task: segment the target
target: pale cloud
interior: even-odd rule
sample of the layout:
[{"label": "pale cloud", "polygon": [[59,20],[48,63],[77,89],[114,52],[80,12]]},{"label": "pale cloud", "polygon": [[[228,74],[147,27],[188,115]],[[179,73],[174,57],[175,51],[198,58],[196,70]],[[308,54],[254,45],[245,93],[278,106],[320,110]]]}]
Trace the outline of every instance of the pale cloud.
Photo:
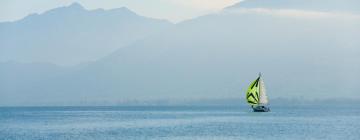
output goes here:
[{"label": "pale cloud", "polygon": [[241,0],[210,0],[212,1],[206,0],[170,0],[172,3],[181,5],[183,6],[192,8],[202,10],[219,10],[224,8],[225,7],[230,6],[234,4],[243,1]]},{"label": "pale cloud", "polygon": [[353,19],[360,20],[360,15],[348,13],[344,13],[326,12],[315,11],[288,9],[277,9],[257,8],[240,8],[238,9],[228,9],[223,12],[225,14],[235,14],[233,13],[242,14],[251,13],[267,15],[284,17],[297,18],[309,18],[313,19],[330,18],[345,19],[343,20],[349,19]]}]

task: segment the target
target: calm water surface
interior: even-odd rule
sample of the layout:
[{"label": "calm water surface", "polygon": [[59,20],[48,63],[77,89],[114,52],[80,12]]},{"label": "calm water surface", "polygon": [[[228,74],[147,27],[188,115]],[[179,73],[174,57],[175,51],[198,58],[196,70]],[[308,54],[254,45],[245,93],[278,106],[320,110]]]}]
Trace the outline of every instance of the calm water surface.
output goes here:
[{"label": "calm water surface", "polygon": [[103,140],[122,139],[127,140],[131,139],[148,140],[185,140],[189,139],[210,140],[245,139],[243,140],[260,139],[272,140],[285,139],[297,139],[301,140],[322,139],[338,140],[342,139],[353,140],[360,140],[360,106],[320,106],[301,105],[297,106],[272,106],[272,112],[266,113],[255,113],[250,111],[247,107],[225,106],[220,107],[208,106],[199,107],[191,106],[151,107],[0,107],[0,139],[18,140],[40,140],[44,139],[59,140],[66,140],[70,139],[79,140],[92,140],[90,139]]}]

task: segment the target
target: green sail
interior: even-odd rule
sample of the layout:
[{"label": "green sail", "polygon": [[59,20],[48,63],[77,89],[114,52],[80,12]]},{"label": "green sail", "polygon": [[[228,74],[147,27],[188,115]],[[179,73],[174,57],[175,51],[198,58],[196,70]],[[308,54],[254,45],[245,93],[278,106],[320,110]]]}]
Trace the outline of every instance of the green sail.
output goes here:
[{"label": "green sail", "polygon": [[260,77],[258,78],[250,84],[249,88],[248,88],[246,96],[247,102],[251,105],[255,105],[259,104],[259,100],[260,86],[259,82],[260,78]]}]

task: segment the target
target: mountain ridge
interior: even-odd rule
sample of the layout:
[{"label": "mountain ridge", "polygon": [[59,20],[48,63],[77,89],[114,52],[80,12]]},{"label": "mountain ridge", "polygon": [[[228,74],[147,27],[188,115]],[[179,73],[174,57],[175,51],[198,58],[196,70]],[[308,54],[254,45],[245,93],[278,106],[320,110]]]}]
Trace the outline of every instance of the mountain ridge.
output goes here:
[{"label": "mountain ridge", "polygon": [[78,4],[73,4],[66,7],[62,7],[50,10],[41,14],[34,14],[17,21],[0,23],[0,62],[10,61],[29,62],[48,62],[60,65],[74,65],[85,62],[96,60],[109,54],[116,49],[125,46],[150,35],[155,34],[174,25],[166,20],[161,20],[140,16],[126,8],[120,8],[109,10],[98,9],[94,10],[86,10]]}]

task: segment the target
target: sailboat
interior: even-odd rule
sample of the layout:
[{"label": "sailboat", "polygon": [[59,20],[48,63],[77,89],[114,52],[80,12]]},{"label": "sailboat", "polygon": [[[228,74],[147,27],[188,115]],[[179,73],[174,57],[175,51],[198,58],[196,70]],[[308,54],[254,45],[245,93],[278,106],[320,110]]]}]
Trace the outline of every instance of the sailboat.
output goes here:
[{"label": "sailboat", "polygon": [[266,91],[263,79],[261,73],[259,73],[259,75],[257,79],[251,83],[247,91],[246,96],[247,101],[251,106],[254,112],[269,112],[270,110],[270,108],[265,106],[269,105],[268,104],[268,98],[266,94]]}]

